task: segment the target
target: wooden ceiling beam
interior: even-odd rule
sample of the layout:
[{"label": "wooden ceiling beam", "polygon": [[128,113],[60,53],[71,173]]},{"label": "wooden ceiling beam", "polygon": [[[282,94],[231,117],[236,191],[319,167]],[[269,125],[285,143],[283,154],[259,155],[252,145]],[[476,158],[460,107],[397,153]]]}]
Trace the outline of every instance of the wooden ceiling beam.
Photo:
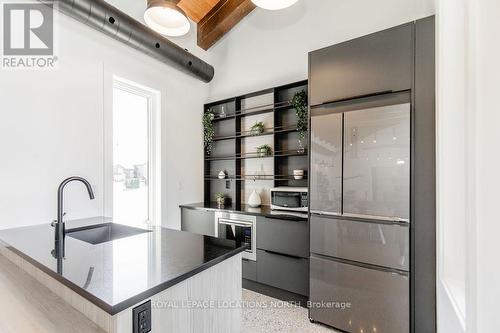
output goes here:
[{"label": "wooden ceiling beam", "polygon": [[212,46],[256,7],[251,0],[221,0],[197,24],[197,44],[206,51]]},{"label": "wooden ceiling beam", "polygon": [[206,16],[211,9],[215,7],[220,0],[180,0],[177,5],[197,24],[202,18]]}]

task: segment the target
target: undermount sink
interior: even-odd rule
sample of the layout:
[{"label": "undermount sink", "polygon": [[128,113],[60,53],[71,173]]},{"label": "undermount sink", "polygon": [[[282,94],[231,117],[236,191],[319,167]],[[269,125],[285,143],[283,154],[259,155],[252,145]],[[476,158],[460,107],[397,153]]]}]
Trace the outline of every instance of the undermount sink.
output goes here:
[{"label": "undermount sink", "polygon": [[142,229],[119,224],[113,223],[106,223],[102,224],[95,225],[72,229],[66,230],[66,236],[74,238],[94,245],[132,236],[144,233],[151,232],[148,230]]}]

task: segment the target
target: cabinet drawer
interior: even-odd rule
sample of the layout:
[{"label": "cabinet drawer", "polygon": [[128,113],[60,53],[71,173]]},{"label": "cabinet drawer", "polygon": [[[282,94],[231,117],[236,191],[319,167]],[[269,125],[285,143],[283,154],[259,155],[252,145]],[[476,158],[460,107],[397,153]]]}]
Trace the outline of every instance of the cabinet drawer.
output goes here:
[{"label": "cabinet drawer", "polygon": [[397,91],[410,89],[412,80],[413,24],[406,24],[401,26],[379,32],[312,52],[309,57],[310,65],[310,98],[311,106],[371,94],[390,91]]},{"label": "cabinet drawer", "polygon": [[257,281],[257,263],[254,261],[246,259],[242,259],[242,275],[244,279],[248,279],[253,281]]},{"label": "cabinet drawer", "polygon": [[[347,263],[311,256],[311,275],[310,298],[311,303],[310,314],[312,319],[332,326],[347,332],[372,332],[397,333],[409,332],[409,277],[401,274],[352,265]],[[322,302],[337,302],[345,306],[339,307],[316,306]]]},{"label": "cabinet drawer", "polygon": [[309,270],[309,259],[286,256],[262,250],[257,250],[257,281],[261,283],[302,295],[308,296]]},{"label": "cabinet drawer", "polygon": [[409,227],[395,224],[384,224],[332,218],[326,218],[312,215],[310,220],[311,226],[311,252],[356,261],[403,270],[409,270]]},{"label": "cabinet drawer", "polygon": [[215,236],[215,215],[213,211],[181,208],[181,230],[190,232],[200,234],[211,236]]},{"label": "cabinet drawer", "polygon": [[290,255],[305,258],[309,258],[309,237],[308,224],[307,220],[284,220],[272,218],[258,218],[256,229],[257,233],[257,248]]}]

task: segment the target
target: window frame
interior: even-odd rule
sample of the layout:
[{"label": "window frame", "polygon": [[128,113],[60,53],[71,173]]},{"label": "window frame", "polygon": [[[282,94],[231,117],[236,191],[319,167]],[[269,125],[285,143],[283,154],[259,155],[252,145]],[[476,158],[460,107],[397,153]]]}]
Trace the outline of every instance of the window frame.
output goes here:
[{"label": "window frame", "polygon": [[[112,75],[112,82],[110,92],[111,102],[104,125],[105,137],[105,153],[105,163],[112,169],[114,164],[113,157],[113,123],[114,101],[114,90],[117,89],[146,98],[148,105],[148,130],[147,128],[148,136],[148,220],[146,224],[154,226],[161,226],[161,130],[161,95],[159,91],[139,83],[116,75]],[[112,216],[114,202],[113,195],[113,187],[112,180],[106,179],[105,183],[111,182],[111,186],[105,188],[105,198],[110,201],[107,205]]]}]

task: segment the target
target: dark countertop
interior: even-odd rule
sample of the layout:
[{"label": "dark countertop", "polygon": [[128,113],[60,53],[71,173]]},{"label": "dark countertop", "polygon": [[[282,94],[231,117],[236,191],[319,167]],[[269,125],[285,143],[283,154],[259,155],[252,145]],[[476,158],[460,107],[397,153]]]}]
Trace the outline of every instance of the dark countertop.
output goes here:
[{"label": "dark countertop", "polygon": [[208,203],[198,202],[200,203],[184,204],[179,206],[182,208],[193,209],[197,209],[226,212],[268,217],[271,218],[277,218],[291,220],[299,220],[301,221],[309,219],[307,213],[299,213],[275,210],[271,210],[271,206],[262,206],[259,208],[253,208],[249,206],[244,204],[236,206],[237,205],[225,205],[224,208],[219,208],[216,202],[212,202]]},{"label": "dark countertop", "polygon": [[[93,245],[68,236],[65,239],[65,259],[59,261],[52,256],[51,252],[54,248],[54,228],[47,224],[0,230],[0,245],[7,247],[108,313],[113,315],[174,285],[206,269],[245,250],[245,245],[239,245],[232,241],[159,227],[150,227],[148,232],[100,244]],[[98,217],[66,222],[66,229],[112,222],[109,218]]]}]

